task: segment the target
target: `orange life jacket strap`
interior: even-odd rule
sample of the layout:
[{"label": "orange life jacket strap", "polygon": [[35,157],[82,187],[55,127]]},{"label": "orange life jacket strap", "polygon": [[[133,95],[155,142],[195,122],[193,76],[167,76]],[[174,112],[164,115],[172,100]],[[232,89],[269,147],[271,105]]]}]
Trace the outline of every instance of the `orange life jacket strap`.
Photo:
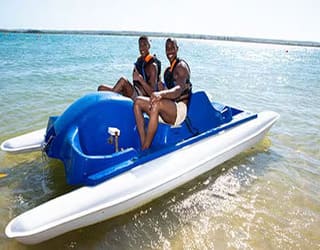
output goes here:
[{"label": "orange life jacket strap", "polygon": [[174,68],[176,63],[177,63],[177,59],[176,58],[170,66],[170,72],[172,72]]},{"label": "orange life jacket strap", "polygon": [[144,59],[147,64],[153,57],[151,54],[149,54],[144,58],[146,59]]}]

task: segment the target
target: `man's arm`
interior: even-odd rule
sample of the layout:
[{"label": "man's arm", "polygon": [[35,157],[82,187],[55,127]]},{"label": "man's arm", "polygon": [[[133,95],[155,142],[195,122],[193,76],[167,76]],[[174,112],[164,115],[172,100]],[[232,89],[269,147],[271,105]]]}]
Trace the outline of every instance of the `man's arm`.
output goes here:
[{"label": "man's arm", "polygon": [[181,86],[182,90],[183,91],[190,86],[187,86],[187,82],[190,77],[189,67],[187,65],[184,61],[180,61],[178,65],[176,67],[173,73],[173,77],[176,83],[176,84]]}]

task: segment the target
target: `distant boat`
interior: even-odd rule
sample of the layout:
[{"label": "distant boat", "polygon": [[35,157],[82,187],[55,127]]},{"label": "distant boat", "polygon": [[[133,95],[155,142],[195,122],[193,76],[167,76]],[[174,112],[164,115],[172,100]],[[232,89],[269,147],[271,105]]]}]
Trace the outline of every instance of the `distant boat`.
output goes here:
[{"label": "distant boat", "polygon": [[277,113],[270,111],[264,111],[256,114],[210,101],[205,92],[199,91],[192,94],[188,109],[187,119],[178,128],[165,124],[160,124],[150,149],[146,151],[140,151],[140,142],[137,131],[133,111],[133,102],[129,99],[114,93],[108,92],[89,94],[74,102],[60,117],[50,117],[47,129],[38,131],[5,141],[1,146],[2,150],[10,152],[17,152],[42,148],[49,157],[57,158],[64,162],[67,182],[72,185],[82,185],[83,187],[49,201],[22,214],[13,219],[7,226],[5,232],[7,237],[16,239],[24,244],[35,244],[55,237],[69,231],[90,225],[123,214],[151,201],[204,173],[210,170],[260,141],[279,117]]}]

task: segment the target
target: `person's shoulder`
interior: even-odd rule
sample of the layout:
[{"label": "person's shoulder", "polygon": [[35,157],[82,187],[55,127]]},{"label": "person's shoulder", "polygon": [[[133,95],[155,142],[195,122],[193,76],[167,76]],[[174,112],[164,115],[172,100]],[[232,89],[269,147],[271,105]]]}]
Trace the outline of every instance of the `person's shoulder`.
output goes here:
[{"label": "person's shoulder", "polygon": [[155,54],[152,56],[152,60],[150,60],[153,64],[160,65],[161,65],[161,61],[159,60]]},{"label": "person's shoulder", "polygon": [[148,63],[146,64],[146,68],[157,68],[158,66],[158,64],[154,61],[150,63]]},{"label": "person's shoulder", "polygon": [[187,70],[189,72],[190,72],[190,68],[188,64],[184,59],[180,59],[176,67],[179,68]]},{"label": "person's shoulder", "polygon": [[157,62],[153,60],[152,62],[148,62],[145,66],[145,67],[146,72],[148,72],[149,75],[151,72],[159,72],[159,67],[157,63],[155,63]]},{"label": "person's shoulder", "polygon": [[177,66],[180,65],[184,66],[188,66],[188,64],[184,59],[180,59],[178,64],[177,65]]},{"label": "person's shoulder", "polygon": [[179,63],[180,63],[184,65],[188,66],[188,63],[186,59],[182,58],[177,58],[179,59]]},{"label": "person's shoulder", "polygon": [[154,53],[152,60],[149,61],[153,63],[151,63],[149,64],[153,66],[151,67],[156,67],[158,70],[159,72],[161,69],[161,61],[157,58],[155,54]]}]

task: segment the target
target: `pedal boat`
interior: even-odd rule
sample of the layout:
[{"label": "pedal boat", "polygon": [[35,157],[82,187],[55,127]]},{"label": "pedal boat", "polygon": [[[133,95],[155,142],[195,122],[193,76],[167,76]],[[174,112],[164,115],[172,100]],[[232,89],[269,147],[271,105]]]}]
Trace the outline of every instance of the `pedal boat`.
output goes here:
[{"label": "pedal boat", "polygon": [[38,131],[32,135],[28,134],[4,142],[1,147],[5,151],[14,152],[25,151],[29,148],[39,148],[39,139],[41,147],[49,157],[60,159],[64,164],[67,184],[81,186],[75,190],[48,201],[23,213],[10,221],[5,230],[6,236],[17,240],[25,244],[36,244],[73,230],[103,221],[135,209],[165,194],[226,161],[260,141],[279,117],[277,113],[270,111],[263,111],[259,113],[254,113],[223,105],[210,101],[204,90],[193,93],[189,102],[187,118],[180,126],[176,127],[160,123],[150,149],[146,151],[140,151],[140,142],[133,112],[133,102],[129,99],[117,94],[108,92],[88,94],[74,102],[61,116],[49,118],[47,129]]}]

